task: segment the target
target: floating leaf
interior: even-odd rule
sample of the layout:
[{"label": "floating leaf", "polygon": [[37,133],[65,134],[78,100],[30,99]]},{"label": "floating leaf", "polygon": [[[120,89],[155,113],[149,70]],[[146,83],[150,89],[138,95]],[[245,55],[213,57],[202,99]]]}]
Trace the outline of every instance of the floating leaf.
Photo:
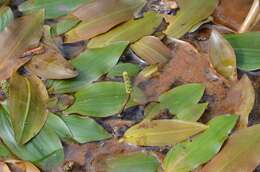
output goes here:
[{"label": "floating leaf", "polygon": [[157,13],[153,12],[148,12],[146,13],[145,13],[143,18],[136,20],[131,20],[117,27],[106,33],[96,37],[90,40],[87,46],[90,48],[103,47],[108,45],[114,42],[123,41],[128,41],[132,43],[144,36],[152,34],[161,23],[162,19]]},{"label": "floating leaf", "polygon": [[[29,162],[17,160],[8,160],[4,162],[6,163],[10,166],[11,166],[12,171],[16,171],[31,172],[40,172],[40,170],[32,164]],[[5,172],[4,170],[3,172]]]},{"label": "floating leaf", "polygon": [[171,113],[176,114],[180,113],[185,108],[198,103],[204,93],[205,87],[203,84],[199,84],[193,83],[195,84],[187,84],[174,88],[171,90],[165,93],[160,96],[159,100],[164,107],[169,109]]},{"label": "floating leaf", "polygon": [[237,62],[238,68],[239,68],[246,71],[250,71],[260,69],[260,62],[259,58],[260,52],[259,47],[260,49],[260,32],[248,32],[250,33],[234,34],[226,35],[225,38],[227,39],[234,49],[237,57]]},{"label": "floating leaf", "polygon": [[52,34],[56,36],[59,35],[63,34],[70,30],[79,23],[80,23],[80,20],[76,17],[70,15],[60,19],[58,23],[51,28],[51,30]]},{"label": "floating leaf", "polygon": [[137,75],[140,70],[140,68],[137,64],[127,63],[120,63],[118,64],[112,68],[110,72],[109,72],[107,76],[110,78],[118,77],[122,77],[123,73],[123,72],[127,72],[129,77],[133,77]]},{"label": "floating leaf", "polygon": [[9,78],[17,69],[28,61],[31,57],[25,57],[21,58],[22,54],[29,48],[36,45],[40,39],[42,33],[42,29],[41,29],[43,22],[44,15],[43,11],[39,11],[28,16],[24,16],[20,18],[15,19],[3,32],[0,32],[0,45],[1,49],[0,58],[1,63],[0,66],[0,81]]},{"label": "floating leaf", "polygon": [[48,19],[52,19],[58,17],[63,16],[80,6],[82,4],[87,3],[92,1],[90,0],[78,0],[74,1],[68,0],[29,0],[27,1],[26,1],[19,6],[19,10],[22,12],[27,12],[37,11],[41,9],[45,9],[46,14],[45,18]]},{"label": "floating leaf", "polygon": [[164,161],[163,167],[166,172],[176,172],[174,171],[182,172],[186,172],[194,170],[194,169],[210,160],[220,149],[222,145],[227,138],[232,129],[235,125],[238,117],[234,115],[223,115],[212,119],[209,123],[209,127],[206,131],[199,135],[194,137],[192,141],[188,141],[181,143],[177,145],[168,152]]},{"label": "floating leaf", "polygon": [[239,172],[237,171],[249,172],[254,171],[255,168],[259,165],[260,161],[260,147],[259,149],[260,141],[260,136],[259,134],[260,130],[260,126],[259,124],[251,127],[239,130],[232,135],[225,146],[218,155],[203,168],[202,168],[201,172]]},{"label": "floating leaf", "polygon": [[81,89],[81,90],[75,94],[76,99],[75,103],[68,109],[64,112],[68,114],[74,113],[78,113],[82,115],[85,115],[97,117],[105,117],[113,115],[120,112],[124,107],[128,99],[128,94],[126,93],[125,86],[123,83],[115,82],[100,82],[89,85],[88,87]]},{"label": "floating leaf", "polygon": [[42,169],[47,171],[52,169],[58,165],[62,162],[64,157],[63,148],[61,143],[58,137],[53,131],[46,127],[43,127],[43,128],[38,135],[31,140],[31,141],[24,145],[18,145],[15,139],[13,130],[12,129],[11,124],[9,121],[9,116],[5,110],[1,107],[0,108],[0,134],[1,138],[6,146],[7,146],[9,150],[19,158],[26,161],[30,161],[41,167]]},{"label": "floating leaf", "polygon": [[178,0],[178,5],[179,3],[180,10],[178,11],[176,16],[166,16],[165,18],[168,23],[169,21],[169,25],[166,30],[165,33],[168,37],[175,38],[179,38],[181,37],[188,32],[196,25],[202,21],[208,18],[213,12],[217,6],[218,4],[218,0],[199,0],[195,1],[189,0]]},{"label": "floating leaf", "polygon": [[232,47],[229,43],[229,42],[224,39],[221,34],[214,30],[213,30],[211,34],[211,36],[209,40],[210,52],[210,60],[213,66],[216,70],[218,72],[226,78],[230,80],[236,80],[237,78],[236,60],[236,56],[234,51]]},{"label": "floating leaf", "polygon": [[151,103],[147,106],[145,107],[144,111],[144,115],[146,120],[151,120],[159,115],[163,110],[163,109],[160,103],[157,103],[153,102]]},{"label": "floating leaf", "polygon": [[50,98],[49,97],[48,106],[48,110],[51,112],[60,112],[66,109],[74,103],[75,99],[72,95],[64,94],[57,94],[55,95]]},{"label": "floating leaf", "polygon": [[101,0],[97,1],[92,1],[92,3],[87,4],[79,8],[71,14],[76,17],[83,21],[79,25],[67,33],[65,35],[65,42],[74,42],[82,40],[87,40],[102,33],[106,32],[113,27],[119,24],[132,18],[134,13],[139,10],[142,9],[146,2],[145,0],[106,0],[104,1]]},{"label": "floating leaf", "polygon": [[23,144],[27,142],[39,132],[43,126],[47,118],[47,110],[48,94],[46,89],[44,85],[40,79],[33,75],[26,76],[22,76],[15,72],[10,79],[9,96],[9,104],[10,114],[11,120],[15,135],[16,141],[21,144]]},{"label": "floating leaf", "polygon": [[207,126],[200,123],[189,122],[177,120],[156,120],[152,121],[148,120],[146,120],[136,125],[127,130],[124,136],[124,140],[125,142],[137,145],[144,146],[158,146],[173,145],[186,139],[206,129],[208,127]]},{"label": "floating leaf", "polygon": [[106,47],[94,49],[89,49],[84,52],[78,57],[76,59],[72,60],[72,63],[79,72],[79,76],[73,79],[58,81],[54,81],[52,84],[52,88],[51,88],[53,93],[63,93],[74,92],[85,87],[89,84],[108,72],[116,65],[120,57],[124,51],[128,44],[127,42],[117,42],[119,43],[112,44]]},{"label": "floating leaf", "polygon": [[12,22],[14,18],[11,8],[4,6],[3,5],[0,9],[0,32],[1,32]]},{"label": "floating leaf", "polygon": [[84,143],[94,141],[98,141],[110,138],[111,136],[110,134],[105,131],[107,130],[105,130],[92,119],[85,117],[80,117],[75,115],[63,116],[61,118],[53,114],[49,114],[49,119],[48,117],[47,125],[51,127],[61,138],[66,139],[72,139],[80,143]]},{"label": "floating leaf", "polygon": [[167,46],[163,44],[159,38],[152,36],[145,36],[143,38],[132,45],[131,44],[131,49],[140,57],[146,62],[149,64],[161,64],[165,63],[170,59],[172,55],[171,51]]},{"label": "floating leaf", "polygon": [[188,107],[187,107],[181,111],[176,115],[178,119],[186,121],[194,121],[194,122],[200,119],[200,118],[206,109],[208,105],[208,103],[200,103],[202,104],[197,104],[191,105]]},{"label": "floating leaf", "polygon": [[141,152],[136,152],[136,153],[117,155],[112,156],[105,159],[104,162],[102,160],[102,165],[103,163],[101,170],[108,172],[122,172],[122,170],[125,172],[156,172],[159,167],[159,163],[156,157],[150,154],[145,153]]}]

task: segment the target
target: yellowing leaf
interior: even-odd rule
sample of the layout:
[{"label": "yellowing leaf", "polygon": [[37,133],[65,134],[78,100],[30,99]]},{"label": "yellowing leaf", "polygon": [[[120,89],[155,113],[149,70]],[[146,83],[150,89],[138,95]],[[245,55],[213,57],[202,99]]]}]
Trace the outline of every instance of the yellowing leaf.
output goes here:
[{"label": "yellowing leaf", "polygon": [[128,143],[134,144],[142,146],[158,146],[173,145],[186,139],[206,129],[208,127],[207,126],[200,123],[182,121],[180,120],[156,120],[152,121],[148,120],[146,120],[136,125],[127,130],[124,136],[124,141]]},{"label": "yellowing leaf", "polygon": [[149,64],[161,64],[165,63],[170,59],[172,55],[171,51],[167,46],[163,44],[159,38],[152,36],[145,36],[143,38],[132,45],[131,44],[131,49],[141,58],[144,60]]},{"label": "yellowing leaf", "polygon": [[260,161],[260,146],[259,148],[260,142],[260,125],[258,124],[248,128],[242,129],[239,130],[232,135],[225,146],[218,155],[203,168],[199,171],[202,172],[240,172],[238,171],[245,172],[252,172],[259,165]]},{"label": "yellowing leaf", "polygon": [[72,15],[76,17],[83,21],[79,25],[67,33],[65,35],[65,42],[73,42],[83,40],[87,40],[99,34],[103,33],[107,31],[116,25],[128,20],[132,18],[135,11],[142,8],[146,2],[143,0],[134,0],[136,1],[130,0],[97,0],[82,6],[73,12],[72,11]]},{"label": "yellowing leaf", "polygon": [[42,35],[42,27],[44,16],[44,11],[39,11],[28,16],[24,16],[20,18],[15,19],[3,32],[0,32],[0,45],[1,49],[0,54],[0,81],[9,78],[17,69],[28,61],[31,57],[25,57],[21,58],[22,54],[29,48],[33,46],[37,45]]},{"label": "yellowing leaf", "polygon": [[12,166],[12,170],[18,171],[29,172],[40,172],[40,170],[31,163],[26,161],[14,160],[6,160],[8,161],[4,161],[10,166]]},{"label": "yellowing leaf", "polygon": [[230,80],[236,80],[237,78],[236,60],[236,56],[234,51],[232,47],[229,43],[229,42],[225,40],[223,36],[219,33],[217,31],[213,30],[211,34],[211,36],[209,40],[210,48],[210,60],[213,66],[216,70],[216,71],[222,75],[226,78]]},{"label": "yellowing leaf", "polygon": [[40,79],[33,75],[26,76],[22,76],[14,72],[10,80],[9,95],[9,107],[11,120],[13,127],[15,135],[16,141],[21,144],[23,144],[27,142],[39,132],[43,126],[47,118],[47,109],[48,94],[46,89],[44,85]]},{"label": "yellowing leaf", "polygon": [[168,37],[176,38],[180,38],[181,37],[188,32],[195,26],[202,21],[206,19],[211,15],[218,4],[218,0],[195,0],[197,1],[191,0],[177,0],[178,4],[179,4],[180,10],[178,11],[176,16],[166,16],[165,18],[168,23],[169,21],[169,25],[166,30],[165,33]]},{"label": "yellowing leaf", "polygon": [[123,41],[129,41],[130,43],[134,42],[144,36],[152,34],[161,23],[162,19],[157,13],[153,12],[149,12],[145,13],[143,18],[135,20],[131,20],[117,27],[106,33],[96,37],[90,40],[88,44],[88,48],[93,48],[106,46],[114,42]]}]

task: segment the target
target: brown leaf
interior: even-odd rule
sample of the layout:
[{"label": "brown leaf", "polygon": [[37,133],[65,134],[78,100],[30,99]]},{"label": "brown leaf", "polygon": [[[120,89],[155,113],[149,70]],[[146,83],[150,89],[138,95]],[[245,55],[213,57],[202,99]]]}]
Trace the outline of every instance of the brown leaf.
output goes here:
[{"label": "brown leaf", "polygon": [[40,172],[40,170],[31,163],[29,162],[17,160],[10,160],[6,161],[6,162],[9,166],[12,172]]}]

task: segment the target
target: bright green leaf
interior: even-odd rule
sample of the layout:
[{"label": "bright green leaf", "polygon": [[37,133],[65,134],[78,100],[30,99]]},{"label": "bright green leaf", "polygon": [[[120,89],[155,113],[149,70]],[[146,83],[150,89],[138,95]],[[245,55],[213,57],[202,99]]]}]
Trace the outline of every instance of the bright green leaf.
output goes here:
[{"label": "bright green leaf", "polygon": [[202,103],[200,104],[194,104],[187,107],[181,111],[176,115],[178,119],[186,121],[195,121],[199,120],[202,115],[206,109],[208,105],[208,103]]},{"label": "bright green leaf", "polygon": [[123,73],[123,72],[127,72],[129,77],[134,77],[139,73],[140,69],[140,68],[137,64],[127,63],[120,63],[118,64],[112,68],[110,72],[109,72],[107,76],[110,78],[118,77],[122,77]]}]

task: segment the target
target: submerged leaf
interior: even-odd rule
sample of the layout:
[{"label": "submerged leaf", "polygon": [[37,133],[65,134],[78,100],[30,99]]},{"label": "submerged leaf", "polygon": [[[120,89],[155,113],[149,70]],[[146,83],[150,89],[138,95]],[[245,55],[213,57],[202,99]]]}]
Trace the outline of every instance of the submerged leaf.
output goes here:
[{"label": "submerged leaf", "polygon": [[237,171],[249,172],[254,171],[255,168],[259,165],[260,161],[260,134],[259,136],[260,128],[260,124],[252,126],[251,127],[239,130],[232,135],[225,146],[217,156],[210,162],[199,171],[202,172],[239,172]]},{"label": "submerged leaf", "polygon": [[199,135],[194,137],[192,141],[188,141],[181,143],[177,145],[168,152],[166,157],[164,160],[163,169],[164,167],[165,172],[176,172],[174,171],[183,172],[188,172],[193,170],[204,163],[210,160],[220,149],[222,145],[227,138],[232,129],[235,125],[238,117],[234,115],[223,115],[225,116],[220,116],[213,119],[209,122],[209,127],[206,131]]},{"label": "submerged leaf", "polygon": [[27,50],[33,46],[37,45],[42,35],[42,27],[44,16],[44,11],[39,11],[28,16],[24,16],[16,19],[2,32],[0,32],[0,48],[1,46],[0,59],[1,62],[0,67],[0,81],[9,78],[17,69],[28,61],[31,57],[25,57],[21,58],[22,54]]},{"label": "submerged leaf", "polygon": [[47,118],[47,108],[48,94],[46,89],[44,85],[40,79],[33,75],[26,76],[22,76],[17,73],[12,75],[10,80],[9,95],[9,104],[10,114],[11,120],[15,135],[16,140],[19,144],[23,144],[27,142],[39,132],[43,126]]},{"label": "submerged leaf", "polygon": [[238,68],[239,68],[246,71],[250,71],[260,69],[260,62],[259,58],[260,50],[260,32],[247,32],[249,33],[235,34],[230,34],[225,36],[226,40],[227,39],[234,49],[237,57],[237,62]]},{"label": "submerged leaf", "polygon": [[104,33],[116,25],[128,20],[132,18],[134,13],[145,5],[145,0],[134,0],[136,1],[130,0],[97,0],[80,7],[71,14],[76,17],[83,21],[79,25],[67,33],[65,35],[65,42],[74,42],[82,40],[87,40],[99,34]]},{"label": "submerged leaf", "polygon": [[103,48],[89,49],[84,52],[78,57],[76,59],[72,60],[72,63],[79,72],[79,74],[76,78],[67,80],[58,81],[54,81],[52,84],[52,88],[51,88],[53,93],[63,93],[74,92],[85,87],[103,75],[109,72],[117,63],[120,57],[124,51],[128,44],[127,42],[117,42],[119,43],[112,44]]},{"label": "submerged leaf", "polygon": [[211,34],[211,36],[209,40],[210,52],[210,60],[213,66],[216,70],[218,72],[226,78],[230,80],[236,80],[237,78],[236,60],[236,56],[234,51],[232,47],[229,43],[229,42],[224,39],[221,34],[214,30],[213,30]]},{"label": "submerged leaf", "polygon": [[126,93],[125,86],[123,83],[115,82],[99,82],[90,85],[87,87],[81,90],[75,94],[76,100],[74,104],[64,112],[68,114],[77,113],[78,113],[82,115],[85,115],[97,117],[105,117],[113,115],[120,112],[124,107],[128,99],[128,94]]},{"label": "submerged leaf", "polygon": [[40,166],[42,169],[47,171],[52,169],[58,165],[63,161],[64,157],[63,148],[61,143],[57,135],[51,130],[45,126],[36,137],[34,137],[31,141],[24,145],[18,145],[15,139],[13,130],[12,129],[11,124],[9,120],[9,116],[5,110],[1,107],[0,108],[0,134],[1,138],[10,151],[14,154],[20,159],[27,161],[31,161],[32,162],[38,166]]},{"label": "submerged leaf", "polygon": [[112,156],[105,159],[103,163],[103,160],[101,163],[103,164],[101,170],[100,168],[101,171],[110,172],[122,172],[122,170],[125,172],[156,172],[159,166],[159,163],[155,156],[153,156],[153,155],[141,152],[136,152],[136,153],[117,155]]},{"label": "submerged leaf", "polygon": [[165,32],[166,35],[171,38],[179,38],[181,37],[188,32],[196,25],[202,21],[208,18],[213,12],[217,6],[218,4],[218,0],[195,0],[197,1],[189,0],[177,0],[178,4],[179,4],[180,10],[178,11],[176,16],[167,16],[165,17],[167,22],[169,22],[169,26],[168,26],[166,31]]},{"label": "submerged leaf", "polygon": [[143,38],[132,45],[131,44],[131,49],[140,57],[146,62],[149,64],[161,64],[165,63],[170,59],[172,55],[171,51],[167,46],[163,44],[159,38],[152,36],[145,36]]},{"label": "submerged leaf", "polygon": [[1,32],[13,21],[14,17],[12,11],[10,7],[9,7],[4,6],[0,7],[0,32]]},{"label": "submerged leaf", "polygon": [[124,140],[125,142],[137,145],[144,146],[158,146],[173,145],[186,139],[206,129],[208,127],[207,126],[200,123],[189,122],[177,120],[156,120],[152,121],[148,120],[146,120],[136,125],[127,130],[124,136]]},{"label": "submerged leaf", "polygon": [[117,27],[106,33],[96,37],[90,40],[88,44],[88,48],[104,47],[114,42],[123,41],[129,41],[130,43],[134,42],[144,36],[152,34],[161,23],[162,19],[157,13],[153,12],[148,12],[146,13],[145,13],[143,18],[135,20],[133,19]]}]

